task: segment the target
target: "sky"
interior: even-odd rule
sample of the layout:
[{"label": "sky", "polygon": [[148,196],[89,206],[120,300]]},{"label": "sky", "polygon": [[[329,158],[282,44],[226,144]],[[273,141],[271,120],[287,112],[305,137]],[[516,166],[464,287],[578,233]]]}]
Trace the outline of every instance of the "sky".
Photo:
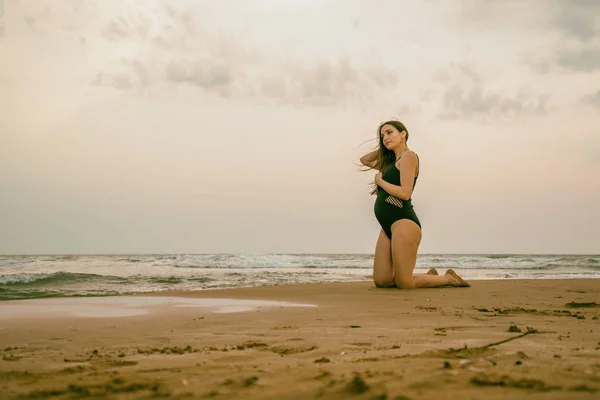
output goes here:
[{"label": "sky", "polygon": [[369,194],[375,171],[360,171],[358,157],[374,149],[378,124],[391,118],[404,122],[410,134],[408,146],[420,156],[420,173],[412,201],[424,229],[420,253],[600,253],[600,2],[593,0],[541,0],[533,2],[506,0],[362,0],[170,0],[0,0],[0,254],[211,253],[372,253],[380,230],[373,213],[374,197]]}]

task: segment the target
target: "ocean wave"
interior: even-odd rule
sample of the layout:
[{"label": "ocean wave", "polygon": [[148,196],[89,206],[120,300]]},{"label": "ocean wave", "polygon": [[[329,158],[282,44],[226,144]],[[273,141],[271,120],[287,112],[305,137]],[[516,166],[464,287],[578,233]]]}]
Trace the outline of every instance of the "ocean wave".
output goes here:
[{"label": "ocean wave", "polygon": [[135,294],[131,293],[114,291],[103,291],[99,290],[95,291],[89,291],[86,293],[82,293],[70,291],[50,290],[21,290],[19,291],[0,288],[0,301],[26,300],[31,299],[56,298],[69,297],[102,297]]},{"label": "ocean wave", "polygon": [[[271,254],[264,255],[242,254],[169,254],[162,255],[140,254],[123,254],[119,255],[84,255],[0,256],[0,300],[54,297],[123,295],[170,291],[207,290],[225,288],[369,280],[373,264],[373,254]],[[421,273],[434,266],[442,273],[448,268],[454,268],[468,279],[553,279],[561,277],[574,278],[600,278],[600,255],[538,255],[534,254],[514,255],[493,254],[469,255],[419,254],[417,261],[416,272]]]},{"label": "ocean wave", "polygon": [[199,269],[206,268],[231,268],[233,267],[225,266],[215,266],[205,265],[185,264],[173,264],[172,266],[175,268],[195,268]]},{"label": "ocean wave", "polygon": [[25,264],[33,263],[36,260],[32,260],[8,259],[0,259],[0,266],[18,265]]},{"label": "ocean wave", "polygon": [[445,262],[449,261],[447,259],[439,258],[433,258],[435,259],[427,260],[427,261],[431,263],[438,263]]},{"label": "ocean wave", "polygon": [[0,287],[5,286],[16,286],[25,285],[29,286],[36,285],[49,285],[65,283],[89,282],[99,280],[117,283],[127,283],[130,281],[126,278],[114,276],[80,273],[57,272],[48,274],[43,273],[39,274],[16,274],[0,276]]},{"label": "ocean wave", "polygon": [[214,279],[206,277],[179,277],[171,276],[169,277],[145,277],[140,279],[146,280],[147,282],[159,284],[179,284],[187,282],[204,283],[214,281]]}]

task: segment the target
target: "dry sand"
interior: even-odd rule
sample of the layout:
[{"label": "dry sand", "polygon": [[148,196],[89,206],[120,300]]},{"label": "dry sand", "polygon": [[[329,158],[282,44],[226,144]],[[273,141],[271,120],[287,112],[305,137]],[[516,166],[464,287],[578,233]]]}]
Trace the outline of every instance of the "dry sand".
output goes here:
[{"label": "dry sand", "polygon": [[[415,290],[375,289],[370,282],[268,287],[181,293],[164,293],[150,297],[41,300],[0,303],[0,398],[84,398],[89,396],[130,399],[164,397],[171,398],[258,399],[520,399],[600,399],[600,280],[510,280],[472,282],[472,288],[419,289]],[[288,302],[293,304],[251,302],[242,300]]]}]

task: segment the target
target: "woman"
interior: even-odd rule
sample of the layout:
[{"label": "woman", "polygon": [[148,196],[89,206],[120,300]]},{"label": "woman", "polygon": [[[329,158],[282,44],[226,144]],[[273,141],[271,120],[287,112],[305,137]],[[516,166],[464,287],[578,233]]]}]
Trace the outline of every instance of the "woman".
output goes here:
[{"label": "woman", "polygon": [[379,170],[374,182],[375,188],[371,194],[377,194],[374,209],[376,217],[382,228],[375,248],[373,278],[376,286],[382,288],[396,287],[404,289],[449,286],[465,287],[470,285],[450,269],[443,275],[439,275],[435,269],[431,269],[427,274],[413,274],[419,245],[421,240],[421,225],[411,203],[411,197],[419,172],[419,163],[418,156],[406,146],[409,135],[407,129],[401,122],[392,120],[381,124],[378,129],[378,148],[360,158],[362,164],[370,168]]}]

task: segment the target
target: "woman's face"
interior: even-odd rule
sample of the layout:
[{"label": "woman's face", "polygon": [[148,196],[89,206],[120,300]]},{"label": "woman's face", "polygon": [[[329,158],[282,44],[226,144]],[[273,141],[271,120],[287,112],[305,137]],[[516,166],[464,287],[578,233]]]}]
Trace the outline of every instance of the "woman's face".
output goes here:
[{"label": "woman's face", "polygon": [[392,125],[386,124],[381,129],[381,138],[382,142],[386,149],[393,150],[402,143],[402,141],[404,134],[400,132]]}]

